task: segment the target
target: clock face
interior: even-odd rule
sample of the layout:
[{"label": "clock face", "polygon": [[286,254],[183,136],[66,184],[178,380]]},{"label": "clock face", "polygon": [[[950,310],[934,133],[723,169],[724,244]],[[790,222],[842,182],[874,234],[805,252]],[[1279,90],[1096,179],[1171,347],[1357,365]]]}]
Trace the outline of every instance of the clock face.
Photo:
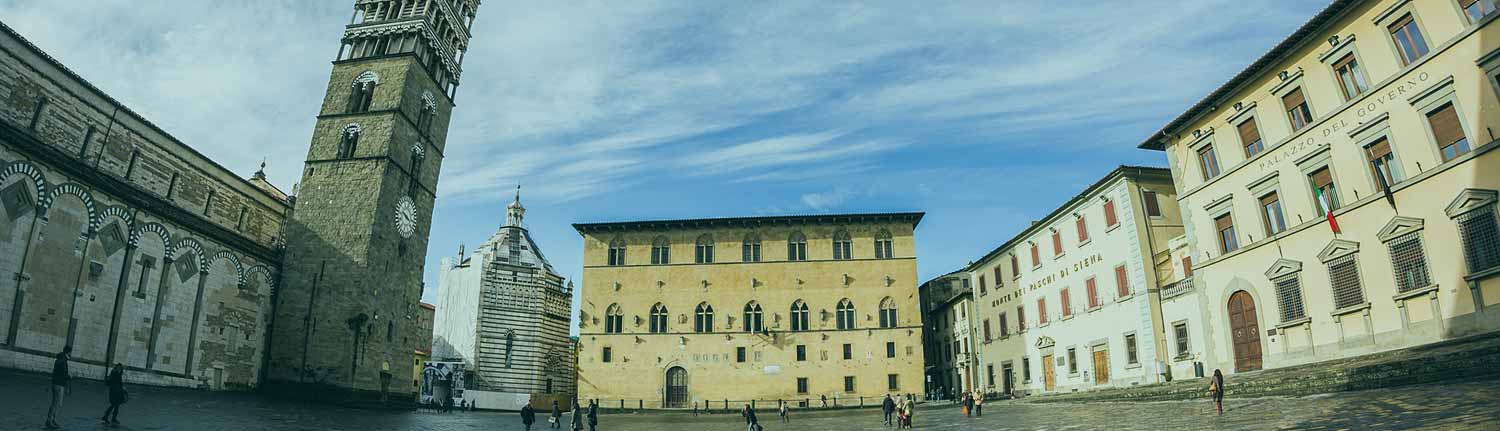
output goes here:
[{"label": "clock face", "polygon": [[396,205],[396,210],[395,221],[397,230],[403,238],[409,238],[414,232],[416,228],[416,207],[409,197],[403,196]]}]

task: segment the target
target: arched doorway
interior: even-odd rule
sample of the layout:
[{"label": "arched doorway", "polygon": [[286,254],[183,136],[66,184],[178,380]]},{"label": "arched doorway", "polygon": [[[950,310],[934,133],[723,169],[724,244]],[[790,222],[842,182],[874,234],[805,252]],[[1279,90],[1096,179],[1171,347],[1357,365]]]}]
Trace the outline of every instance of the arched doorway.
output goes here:
[{"label": "arched doorway", "polygon": [[664,408],[687,408],[688,398],[687,373],[682,367],[673,367],[667,370],[666,377],[666,400]]},{"label": "arched doorway", "polygon": [[1228,314],[1230,322],[1235,359],[1235,371],[1240,372],[1258,370],[1262,368],[1262,358],[1257,315],[1253,298],[1245,291],[1241,290],[1232,294],[1228,302]]}]

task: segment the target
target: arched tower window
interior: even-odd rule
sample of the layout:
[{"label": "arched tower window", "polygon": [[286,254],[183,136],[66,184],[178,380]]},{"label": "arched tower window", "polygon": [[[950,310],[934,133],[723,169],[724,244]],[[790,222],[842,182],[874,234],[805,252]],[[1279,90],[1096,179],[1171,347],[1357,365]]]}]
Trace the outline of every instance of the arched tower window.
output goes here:
[{"label": "arched tower window", "polygon": [[794,231],[789,237],[787,247],[788,261],[803,261],[807,260],[806,255],[806,237],[799,231]]},{"label": "arched tower window", "polygon": [[880,303],[879,316],[880,314],[880,328],[893,328],[897,326],[897,319],[895,301],[890,297],[885,297]]},{"label": "arched tower window", "polygon": [[605,322],[606,333],[612,333],[617,334],[623,332],[623,316],[621,311],[621,307],[617,304],[612,304],[606,309]]},{"label": "arched tower window", "polygon": [[844,297],[837,305],[836,310],[836,321],[837,329],[842,330],[848,330],[855,329],[855,308],[853,302]]},{"label": "arched tower window", "polygon": [[668,309],[662,303],[656,303],[651,309],[649,321],[649,331],[652,333],[666,333],[668,328]]},{"label": "arched tower window", "polygon": [[809,312],[808,307],[803,301],[799,299],[792,304],[790,312],[791,330],[799,332],[809,330]]},{"label": "arched tower window", "polygon": [[892,248],[893,239],[889,231],[882,228],[876,235],[874,240],[875,256],[878,259],[889,259],[893,257]]},{"label": "arched tower window", "polygon": [[705,302],[699,304],[695,311],[694,331],[700,333],[709,333],[713,332],[714,318],[714,312],[711,306]]},{"label": "arched tower window", "polygon": [[361,127],[357,124],[349,124],[341,132],[337,154],[337,158],[342,159],[353,158],[356,152],[361,132]]},{"label": "arched tower window", "polygon": [[714,242],[713,237],[709,234],[703,234],[697,238],[695,250],[695,263],[714,263]]},{"label": "arched tower window", "polygon": [[366,71],[358,76],[351,84],[351,89],[346,111],[348,113],[361,113],[369,111],[373,100],[373,95],[378,84],[378,75],[370,71]]},{"label": "arched tower window", "polygon": [[670,240],[665,236],[658,236],[653,241],[651,253],[651,263],[654,265],[666,265],[670,263]]},{"label": "arched tower window", "polygon": [[759,332],[764,329],[763,322],[763,315],[761,306],[755,301],[748,302],[744,309],[743,327],[745,332]]},{"label": "arched tower window", "polygon": [[625,265],[625,254],[626,248],[624,239],[617,237],[610,242],[608,249],[608,260],[607,264],[610,266],[621,266]]},{"label": "arched tower window", "polygon": [[742,246],[742,262],[761,262],[761,239],[759,235],[754,233],[750,233],[745,235]]},{"label": "arched tower window", "polygon": [[423,143],[419,142],[413,145],[410,157],[410,173],[407,190],[407,196],[415,197],[420,181],[422,169],[425,159],[425,149]]},{"label": "arched tower window", "polygon": [[851,259],[852,241],[848,232],[842,229],[835,231],[833,238],[833,259],[838,260],[844,260]]}]

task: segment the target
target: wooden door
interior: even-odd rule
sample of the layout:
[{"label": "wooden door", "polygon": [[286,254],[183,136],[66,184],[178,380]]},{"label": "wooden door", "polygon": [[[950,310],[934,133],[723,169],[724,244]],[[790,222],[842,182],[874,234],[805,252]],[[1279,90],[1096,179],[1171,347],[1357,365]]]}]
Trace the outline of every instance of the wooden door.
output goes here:
[{"label": "wooden door", "polygon": [[1053,391],[1055,384],[1055,372],[1053,356],[1051,355],[1042,356],[1042,360],[1044,379],[1044,387],[1046,391]]},{"label": "wooden door", "polygon": [[1259,370],[1262,366],[1262,358],[1257,315],[1253,298],[1245,291],[1238,291],[1231,295],[1228,304],[1228,312],[1232,333],[1232,340],[1235,356],[1236,372]]},{"label": "wooden door", "polygon": [[686,371],[680,367],[673,367],[667,371],[666,378],[666,408],[683,408],[687,406],[688,392],[686,377]]},{"label": "wooden door", "polygon": [[1109,366],[1107,350],[1093,350],[1093,364],[1096,384],[1105,384],[1109,383]]}]

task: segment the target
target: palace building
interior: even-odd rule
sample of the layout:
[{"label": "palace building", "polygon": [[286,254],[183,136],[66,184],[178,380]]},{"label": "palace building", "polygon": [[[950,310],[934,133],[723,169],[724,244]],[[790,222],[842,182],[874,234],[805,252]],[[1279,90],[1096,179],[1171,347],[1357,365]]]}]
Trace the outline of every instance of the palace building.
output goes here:
[{"label": "palace building", "polygon": [[1500,227],[1495,206],[1500,189],[1500,155],[1493,131],[1500,125],[1500,32],[1493,0],[1337,0],[1246,68],[1146,139],[1139,147],[1165,152],[1171,168],[1193,267],[1190,284],[1176,288],[1203,306],[1203,337],[1192,343],[1210,369],[1241,372],[1328,360],[1425,344],[1500,329]]},{"label": "palace building", "polygon": [[834,404],[877,403],[886,394],[923,392],[922,314],[917,291],[913,233],[923,213],[878,214],[748,217],[574,224],[584,239],[582,297],[579,327],[578,398],[598,400],[605,406],[623,405],[650,408],[724,407],[723,403],[774,406],[777,400]]},{"label": "palace building", "polygon": [[1043,218],[963,269],[973,286],[976,358],[974,382],[968,387],[990,393],[1043,394],[1163,382],[1168,358],[1159,289],[1173,281],[1169,240],[1183,233],[1171,180],[1167,169],[1121,166],[1094,183]]},{"label": "palace building", "polygon": [[508,205],[506,220],[499,230],[467,256],[461,247],[458,257],[444,257],[438,269],[438,294],[441,299],[437,308],[433,357],[437,361],[462,363],[470,375],[465,378],[464,401],[479,403],[487,409],[518,410],[529,401],[535,406],[547,406],[554,399],[569,407],[574,393],[574,351],[570,337],[572,285],[556,272],[523,224],[524,211],[518,191],[515,200]]},{"label": "palace building", "polygon": [[924,313],[924,343],[926,386],[925,395],[951,399],[961,392],[974,390],[975,372],[979,352],[973,348],[973,337],[974,299],[972,294],[971,275],[967,270],[960,270],[939,277],[922,284],[919,291]]}]

